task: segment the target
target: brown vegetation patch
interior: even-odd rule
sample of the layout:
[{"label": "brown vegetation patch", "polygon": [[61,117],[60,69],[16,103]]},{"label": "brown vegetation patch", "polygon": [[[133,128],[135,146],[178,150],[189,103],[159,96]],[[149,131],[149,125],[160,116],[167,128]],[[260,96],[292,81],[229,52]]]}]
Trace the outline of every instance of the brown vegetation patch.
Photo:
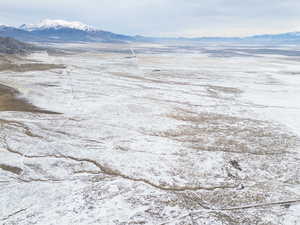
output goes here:
[{"label": "brown vegetation patch", "polygon": [[212,90],[225,93],[228,94],[239,94],[243,92],[240,89],[231,87],[218,86],[208,85],[207,87],[211,90]]},{"label": "brown vegetation patch", "polygon": [[299,138],[292,134],[288,133],[282,128],[269,122],[231,116],[213,113],[196,113],[182,110],[178,110],[165,116],[185,123],[177,127],[177,129],[172,129],[152,134],[158,136],[168,138],[181,142],[193,149],[201,151],[217,151],[239,153],[245,153],[261,155],[268,154],[281,154],[285,153],[299,145]]},{"label": "brown vegetation patch", "polygon": [[25,63],[21,64],[9,63],[3,63],[1,64],[0,65],[0,71],[8,71],[19,72],[38,71],[44,71],[54,69],[62,69],[66,68],[66,66],[61,64],[53,64],[35,63]]},{"label": "brown vegetation patch", "polygon": [[19,175],[21,174],[23,170],[21,168],[17,167],[4,164],[0,164],[0,169],[13,173]]}]

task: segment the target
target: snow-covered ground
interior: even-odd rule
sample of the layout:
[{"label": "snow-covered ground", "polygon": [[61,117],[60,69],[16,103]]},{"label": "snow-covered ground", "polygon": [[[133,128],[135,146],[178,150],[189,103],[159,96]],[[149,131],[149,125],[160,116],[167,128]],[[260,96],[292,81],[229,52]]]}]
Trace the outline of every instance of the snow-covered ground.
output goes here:
[{"label": "snow-covered ground", "polygon": [[[62,114],[38,114],[19,112],[0,112],[1,135],[0,144],[0,223],[7,225],[58,225],[77,225],[178,224],[231,224],[244,224],[295,225],[300,224],[300,155],[299,151],[300,135],[300,57],[281,55],[245,53],[245,47],[233,46],[230,55],[222,56],[224,46],[193,46],[71,44],[58,47],[87,51],[75,54],[49,56],[45,53],[34,54],[28,58],[48,63],[65,64],[68,68],[45,71],[36,71],[21,73],[1,72],[0,83],[15,87],[35,105]],[[280,48],[291,51],[289,47]]]}]

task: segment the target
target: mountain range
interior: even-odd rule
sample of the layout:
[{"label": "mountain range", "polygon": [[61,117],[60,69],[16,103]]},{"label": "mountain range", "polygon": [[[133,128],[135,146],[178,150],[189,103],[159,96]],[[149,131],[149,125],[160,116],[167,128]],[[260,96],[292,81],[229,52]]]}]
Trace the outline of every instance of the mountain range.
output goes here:
[{"label": "mountain range", "polygon": [[5,37],[9,37],[28,42],[107,42],[111,43],[130,42],[219,42],[242,43],[300,43],[300,32],[294,32],[278,34],[260,35],[244,37],[210,37],[188,38],[180,37],[178,38],[174,37],[166,38],[152,37],[138,36],[140,35],[133,36],[118,34],[98,29],[80,22],[72,22],[61,20],[54,20],[46,19],[37,24],[24,24],[18,27],[7,26],[5,25],[0,25],[0,36]]}]

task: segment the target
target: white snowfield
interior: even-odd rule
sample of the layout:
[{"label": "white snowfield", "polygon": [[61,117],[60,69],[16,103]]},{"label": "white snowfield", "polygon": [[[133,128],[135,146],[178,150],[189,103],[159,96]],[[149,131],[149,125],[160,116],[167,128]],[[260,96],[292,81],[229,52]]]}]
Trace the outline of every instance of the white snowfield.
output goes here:
[{"label": "white snowfield", "polygon": [[51,55],[44,53],[30,55],[29,59],[48,63],[65,64],[67,68],[44,71],[16,72],[1,72],[0,83],[16,87],[32,103],[41,108],[62,113],[58,114],[43,114],[20,112],[0,112],[1,135],[0,144],[0,223],[7,225],[130,225],[136,224],[157,225],[187,225],[192,224],[227,225],[300,225],[300,138],[300,73],[299,56],[285,56],[288,51],[296,51],[294,46],[277,47],[276,54],[249,54],[247,49],[273,49],[265,46],[176,46],[148,45],[70,44],[56,47],[88,51],[73,54]]},{"label": "white snowfield", "polygon": [[22,25],[20,28],[30,31],[47,29],[54,28],[52,29],[68,28],[81,30],[86,31],[95,31],[96,29],[91,26],[87,25],[77,21],[69,21],[59,20],[45,19],[36,24],[31,24],[25,25],[27,24]]}]

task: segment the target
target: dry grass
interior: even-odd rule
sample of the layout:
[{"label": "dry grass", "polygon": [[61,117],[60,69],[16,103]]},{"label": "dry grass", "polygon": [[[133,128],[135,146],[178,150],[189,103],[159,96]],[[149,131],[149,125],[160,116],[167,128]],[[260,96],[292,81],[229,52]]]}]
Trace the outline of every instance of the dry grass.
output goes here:
[{"label": "dry grass", "polygon": [[3,71],[21,72],[36,71],[44,71],[54,69],[62,69],[66,68],[66,66],[61,64],[53,64],[35,63],[25,63],[21,64],[7,63],[3,63],[1,64],[0,65],[0,72]]},{"label": "dry grass", "polygon": [[243,92],[241,90],[237,88],[229,87],[219,86],[207,85],[208,89],[221,92],[229,94],[239,94]]},{"label": "dry grass", "polygon": [[262,155],[265,154],[280,154],[285,153],[299,145],[299,139],[295,135],[286,133],[283,129],[265,121],[260,121],[251,119],[229,116],[221,114],[207,113],[195,113],[182,110],[176,110],[178,111],[166,115],[167,117],[175,120],[184,122],[184,124],[177,127],[177,129],[172,129],[161,132],[155,133],[153,135],[172,139],[183,143],[190,148],[200,151],[217,151],[239,153],[245,153]]},{"label": "dry grass", "polygon": [[54,64],[42,63],[38,61],[28,58],[17,55],[0,54],[0,72],[5,71],[19,72],[38,71],[44,71],[54,69],[62,69],[66,68],[66,66],[61,64]]}]

